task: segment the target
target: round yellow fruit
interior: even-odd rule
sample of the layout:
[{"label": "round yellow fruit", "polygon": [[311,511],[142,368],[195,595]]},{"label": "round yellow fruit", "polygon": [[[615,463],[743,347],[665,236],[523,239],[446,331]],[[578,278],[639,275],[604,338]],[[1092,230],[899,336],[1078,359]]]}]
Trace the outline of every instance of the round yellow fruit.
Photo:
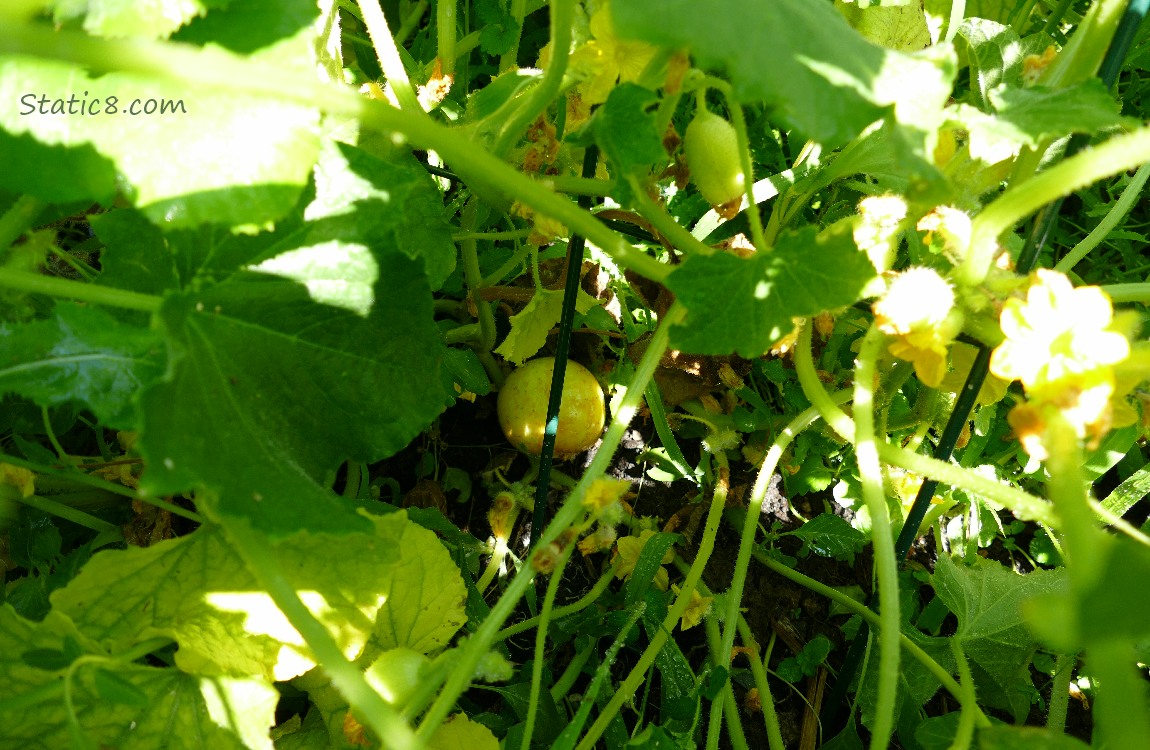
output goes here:
[{"label": "round yellow fruit", "polygon": [[[514,371],[506,380],[498,395],[498,417],[505,436],[518,449],[531,455],[541,454],[546,421],[546,414],[552,376],[555,364],[554,358],[540,358],[531,361]],[[556,458],[569,458],[590,448],[601,435],[605,420],[605,403],[602,389],[592,373],[581,365],[569,361],[566,368],[554,454]]]}]

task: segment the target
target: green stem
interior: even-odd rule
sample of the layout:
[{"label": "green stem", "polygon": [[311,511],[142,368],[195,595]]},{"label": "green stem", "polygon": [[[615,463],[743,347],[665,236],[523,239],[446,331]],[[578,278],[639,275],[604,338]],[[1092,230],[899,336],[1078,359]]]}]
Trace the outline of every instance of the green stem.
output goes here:
[{"label": "green stem", "polygon": [[550,14],[551,58],[543,77],[526,100],[519,106],[501,131],[493,151],[497,156],[505,157],[522,136],[527,127],[544,112],[559,93],[568,65],[572,35],[572,25],[574,14],[574,0],[551,0]]},{"label": "green stem", "polygon": [[729,682],[722,692],[722,698],[724,709],[723,715],[726,721],[728,736],[732,750],[750,750],[749,745],[745,736],[739,714],[739,707],[735,700]]},{"label": "green stem", "polygon": [[0,259],[6,254],[10,246],[20,238],[33,224],[40,213],[47,204],[33,196],[23,195],[0,217]]},{"label": "green stem", "polygon": [[1049,710],[1045,727],[1053,733],[1064,734],[1069,700],[1069,686],[1078,658],[1077,654],[1059,654],[1056,662],[1049,701]]},{"label": "green stem", "polygon": [[1088,186],[1097,181],[1150,161],[1150,125],[1132,132],[1114,137],[1102,144],[1084,150],[1053,167],[1011,187],[982,210],[972,221],[971,240],[967,253],[956,270],[957,278],[965,285],[978,285],[985,279],[993,259],[999,253],[999,237],[1022,219],[1046,204]]},{"label": "green stem", "polygon": [[879,456],[885,462],[947,485],[979,494],[996,505],[1009,509],[1017,517],[1023,520],[1032,520],[1056,528],[1061,528],[1066,521],[1061,521],[1050,503],[1012,486],[990,479],[954,464],[945,462],[886,443],[880,443],[878,447]]},{"label": "green stem", "polygon": [[962,648],[960,639],[956,636],[952,636],[949,640],[949,644],[957,665],[961,681],[960,686],[963,692],[963,707],[960,714],[959,721],[954,740],[948,750],[969,750],[973,737],[976,715],[969,707],[976,705],[976,699],[975,686],[969,665]]},{"label": "green stem", "polygon": [[72,62],[100,72],[121,71],[171,79],[199,87],[215,88],[276,98],[318,108],[327,113],[359,118],[365,126],[379,131],[400,133],[418,147],[436,151],[461,176],[489,186],[558,221],[598,246],[620,265],[658,282],[669,274],[670,268],[635,248],[571,200],[543,187],[539,182],[517,170],[453,130],[434,122],[424,114],[398,110],[386,103],[365,98],[345,88],[309,80],[272,65],[251,62],[221,49],[203,49],[187,45],[136,40],[102,40],[71,32],[56,32],[35,25],[9,24],[0,40],[0,53],[28,55]]},{"label": "green stem", "polygon": [[851,420],[831,397],[818,378],[813,359],[811,344],[811,321],[807,320],[802,323],[794,357],[796,373],[804,394],[826,423],[845,441],[853,440],[855,428]]},{"label": "green stem", "polygon": [[292,583],[286,578],[276,557],[266,538],[250,527],[246,521],[230,519],[224,529],[246,566],[294,628],[305,640],[315,657],[341,694],[355,707],[371,729],[388,747],[400,750],[416,750],[425,744],[413,732],[397,711],[372,688],[361,671],[345,657],[339,645],[327,629],[304,604]]},{"label": "green stem", "polygon": [[[490,303],[479,294],[483,286],[483,280],[479,263],[476,239],[469,238],[460,242],[460,249],[465,279],[471,299],[477,311],[480,333],[478,348],[489,351],[494,345],[496,336],[494,313]],[[477,221],[479,198],[472,197],[465,206],[461,214],[461,228],[466,235],[474,230]]]},{"label": "green stem", "polygon": [[578,176],[557,175],[536,178],[545,188],[558,192],[571,195],[587,195],[595,197],[605,197],[610,195],[614,185],[613,181],[596,178],[589,178]]},{"label": "green stem", "polygon": [[952,42],[964,17],[966,8],[966,0],[952,0],[946,31],[941,40],[948,43]]},{"label": "green stem", "polygon": [[578,651],[567,665],[562,673],[549,690],[552,700],[557,703],[563,700],[574,686],[593,651],[594,643],[586,648]]},{"label": "green stem", "polygon": [[654,202],[647,194],[645,189],[638,178],[632,176],[627,179],[632,191],[632,198],[638,213],[646,219],[677,249],[686,254],[710,255],[714,253],[713,249],[698,239],[667,212],[666,208]]},{"label": "green stem", "polygon": [[7,288],[28,293],[41,294],[62,298],[68,298],[91,303],[155,313],[160,309],[161,297],[104,286],[33,273],[0,268],[0,288]]},{"label": "green stem", "polygon": [[770,750],[786,750],[781,734],[781,729],[770,690],[764,662],[759,655],[758,644],[754,639],[746,620],[740,615],[737,623],[741,639],[745,647],[752,649],[749,659],[753,678],[759,693]]},{"label": "green stem", "polygon": [[1124,190],[1118,201],[1112,204],[1103,220],[1061,260],[1055,265],[1054,270],[1067,273],[1090,252],[1102,242],[1118,225],[1126,216],[1139,198],[1150,174],[1150,161],[1141,166]]},{"label": "green stem", "polygon": [[453,75],[457,58],[457,0],[437,0],[437,53],[444,75]]},{"label": "green stem", "polygon": [[[667,312],[652,339],[620,404],[595,456],[580,480],[541,535],[537,545],[547,545],[585,513],[582,501],[591,485],[605,473],[631,421],[637,414],[643,393],[668,345],[670,328],[683,319],[686,310],[676,302]],[[519,601],[529,588],[535,572],[530,565],[525,565],[511,581],[491,611],[463,648],[456,667],[449,676],[439,696],[429,709],[418,729],[417,737],[426,742],[447,717],[459,696],[467,687],[480,660],[500,634],[500,628],[513,612]]]},{"label": "green stem", "polygon": [[122,536],[118,527],[89,514],[64,504],[38,495],[33,495],[26,497],[16,497],[20,502],[28,506],[69,521],[76,524],[102,534],[114,534],[117,538]]},{"label": "green stem", "polygon": [[1130,283],[1128,284],[1120,284],[1106,285],[1101,287],[1104,292],[1109,296],[1113,303],[1150,302],[1150,283]]},{"label": "green stem", "polygon": [[418,0],[418,1],[403,21],[399,30],[395,35],[394,39],[397,46],[405,44],[408,39],[415,30],[419,28],[420,24],[429,4],[429,0]]},{"label": "green stem", "polygon": [[873,394],[876,366],[885,338],[876,325],[872,325],[863,339],[855,367],[854,392],[855,449],[864,499],[871,516],[872,541],[878,582],[879,610],[881,620],[879,681],[871,741],[871,750],[885,750],[893,734],[899,671],[899,620],[898,563],[883,484],[882,471],[874,428]]},{"label": "green stem", "polygon": [[570,558],[574,545],[570,544],[564,549],[549,579],[543,605],[539,617],[539,624],[536,634],[535,648],[527,712],[520,750],[529,750],[541,692],[542,679],[546,653],[546,636],[553,612],[555,600],[565,567]]},{"label": "green stem", "polygon": [[[1043,500],[1012,486],[989,479],[959,466],[897,447],[880,441],[877,446],[879,457],[887,463],[954,487],[978,493],[987,499],[1010,510],[1020,519],[1036,521],[1058,529],[1061,525],[1051,505]],[[804,324],[795,353],[796,372],[804,393],[821,415],[836,432],[848,440],[854,435],[854,423],[834,402],[816,376],[810,349],[810,325]]]},{"label": "green stem", "polygon": [[388,26],[385,16],[378,0],[359,0],[362,16],[386,79],[400,107],[412,113],[423,112],[407,74],[394,39]]},{"label": "green stem", "polygon": [[[617,563],[613,563],[601,576],[592,589],[577,601],[555,609],[552,618],[558,620],[581,611],[598,599],[607,588],[614,578]],[[537,616],[523,621],[519,622],[500,631],[496,640],[501,641],[536,627],[541,619]]]},{"label": "green stem", "polygon": [[518,68],[518,54],[522,31],[523,22],[526,15],[526,0],[511,0],[510,14],[516,25],[514,40],[507,52],[502,55],[499,66],[500,74],[512,69]]},{"label": "green stem", "polygon": [[763,253],[769,248],[757,206],[754,189],[753,166],[744,112],[730,85],[722,79],[707,77],[707,83],[722,92],[726,101],[728,111],[732,118],[732,124],[736,131],[738,147],[744,177],[746,209],[745,209],[752,235],[751,239],[756,249]]},{"label": "green stem", "polygon": [[590,750],[595,744],[624,703],[629,700],[646,677],[648,671],[668,639],[676,624],[692,601],[692,595],[713,550],[727,494],[728,473],[725,458],[721,452],[714,456],[720,464],[721,478],[715,489],[702,538],[694,561],[686,576],[678,594],[662,623],[662,627],[652,636],[648,645],[626,678],[619,686],[615,694],[577,746],[576,750]]},{"label": "green stem", "polygon": [[[729,666],[735,635],[735,628],[731,626],[738,618],[753,548],[755,533],[759,525],[762,504],[779,461],[793,440],[820,417],[819,409],[812,406],[797,416],[783,429],[765,454],[752,489],[744,519],[730,587],[727,598],[727,610],[723,618],[727,625],[724,631],[722,643],[717,656],[720,665]],[[843,389],[829,397],[832,404],[836,406],[848,400],[851,395],[850,389]]]},{"label": "green stem", "polygon": [[[1068,557],[1072,602],[1070,606],[1080,609],[1087,595],[1093,594],[1100,584],[1106,565],[1106,558],[1115,546],[1096,523],[1089,502],[1089,485],[1082,472],[1083,456],[1079,438],[1073,426],[1060,413],[1048,414],[1043,443],[1048,455],[1045,465],[1050,475],[1046,490],[1064,522],[1061,530]],[[1094,710],[1099,734],[1112,747],[1150,747],[1150,723],[1147,719],[1145,685],[1133,666],[1135,655],[1132,645],[1126,638],[1106,635],[1089,637],[1085,643],[1088,667],[1102,687]]]},{"label": "green stem", "polygon": [[[881,628],[883,623],[880,615],[856,600],[771,558],[761,551],[753,553],[756,560],[780,575],[837,603],[852,614],[856,614],[869,623],[872,627]],[[962,706],[975,712],[977,726],[982,727],[990,726],[990,721],[976,704],[969,704],[962,688],[946,669],[931,657],[920,647],[900,632],[899,637],[900,645],[916,660],[922,664]]]}]

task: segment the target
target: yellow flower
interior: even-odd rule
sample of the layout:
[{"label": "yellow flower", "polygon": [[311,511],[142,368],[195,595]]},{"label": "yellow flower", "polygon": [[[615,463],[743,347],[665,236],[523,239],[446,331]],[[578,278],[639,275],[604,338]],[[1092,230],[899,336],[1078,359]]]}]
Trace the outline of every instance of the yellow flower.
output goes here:
[{"label": "yellow flower", "polygon": [[577,49],[571,56],[570,63],[573,70],[589,77],[579,88],[587,104],[603,103],[618,81],[632,82],[637,80],[657,52],[656,48],[644,42],[622,40],[617,37],[611,20],[609,3],[605,3],[592,16],[589,24],[594,40]]},{"label": "yellow flower", "polygon": [[906,218],[908,207],[902,196],[892,195],[869,196],[861,200],[857,207],[861,219],[854,227],[853,236],[858,247],[866,253],[878,272],[883,273],[889,270],[896,252],[901,222]]},{"label": "yellow flower", "polygon": [[1131,350],[1125,335],[1109,329],[1113,314],[1109,300],[1099,287],[1083,287],[1075,289],[1064,275],[1050,270],[1039,270],[1035,274],[1025,300],[1014,298],[1006,302],[1000,317],[1000,324],[1006,339],[992,354],[990,370],[1003,379],[1019,379],[1029,394],[1058,389],[1099,368],[1107,368],[1125,359]]},{"label": "yellow flower", "polygon": [[595,515],[601,513],[621,500],[630,488],[631,483],[627,480],[606,478],[601,478],[595,480],[585,494],[583,500],[584,506]]},{"label": "yellow flower", "polygon": [[[1119,398],[1115,367],[1128,358],[1131,346],[1125,334],[1113,329],[1115,322],[1109,298],[1097,287],[1074,288],[1064,274],[1040,269],[1032,277],[1025,299],[1013,298],[1005,302],[999,322],[1006,339],[992,354],[990,372],[1005,379],[1018,379],[1024,386],[1029,402],[1015,408],[1007,418],[1029,454],[1037,459],[1044,456],[1041,440],[1048,410],[1055,409],[1075,427],[1080,437],[1088,437],[1095,444],[1113,425],[1115,406]],[[1128,410],[1119,409],[1120,420],[1129,421]]]},{"label": "yellow flower", "polygon": [[927,386],[935,388],[940,385],[947,371],[947,350],[961,326],[961,313],[955,309],[955,297],[952,288],[935,270],[928,268],[911,268],[897,275],[891,283],[886,293],[873,307],[876,322],[880,330],[895,338],[889,347],[890,354],[913,363],[919,379]]},{"label": "yellow flower", "polygon": [[[713,597],[704,597],[700,595],[697,589],[693,589],[691,593],[691,598],[687,608],[682,615],[680,624],[681,630],[686,630],[700,623],[708,613],[713,601]],[[680,592],[679,587],[672,584],[671,589],[677,596]]]}]

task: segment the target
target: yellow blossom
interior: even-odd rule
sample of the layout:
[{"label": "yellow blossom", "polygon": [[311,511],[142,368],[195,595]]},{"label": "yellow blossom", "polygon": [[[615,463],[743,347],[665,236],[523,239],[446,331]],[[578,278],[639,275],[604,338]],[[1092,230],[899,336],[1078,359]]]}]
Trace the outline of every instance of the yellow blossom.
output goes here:
[{"label": "yellow blossom", "polygon": [[[1032,277],[1025,299],[1013,298],[1005,303],[999,320],[1006,340],[995,349],[990,362],[990,371],[1001,378],[1020,380],[1030,401],[1013,409],[1008,419],[1027,452],[1036,459],[1046,456],[1041,441],[1050,410],[1057,410],[1084,437],[1096,444],[1113,425],[1114,404],[1119,397],[1115,367],[1128,358],[1131,346],[1125,334],[1113,329],[1115,322],[1109,298],[1097,286],[1075,288],[1063,274],[1040,269]],[[1123,421],[1129,420],[1129,412],[1119,410]]]},{"label": "yellow blossom", "polygon": [[604,3],[591,17],[589,25],[594,39],[576,50],[571,56],[570,63],[572,70],[587,76],[587,80],[579,88],[587,104],[596,104],[604,102],[617,82],[635,82],[657,53],[656,47],[644,42],[623,40],[616,35],[611,18],[609,3]]},{"label": "yellow blossom", "polygon": [[[689,603],[681,618],[680,624],[681,630],[686,630],[700,623],[710,610],[713,601],[713,597],[704,597],[700,595],[697,589],[693,589],[691,593],[691,598]],[[672,585],[671,589],[677,595],[681,592],[678,586]]]},{"label": "yellow blossom", "polygon": [[908,208],[905,200],[900,196],[892,194],[879,196],[868,196],[860,201],[858,208],[861,219],[854,227],[853,236],[858,247],[866,253],[878,272],[883,273],[889,270],[895,255],[901,222],[906,218]]},{"label": "yellow blossom", "polygon": [[938,387],[947,371],[947,350],[961,326],[961,313],[955,309],[955,296],[951,287],[935,270],[928,268],[911,268],[897,275],[891,283],[886,293],[873,307],[876,323],[881,331],[895,338],[888,348],[892,355],[913,363],[919,379],[930,388]]},{"label": "yellow blossom", "polygon": [[629,480],[601,478],[594,481],[583,497],[583,505],[595,515],[602,512],[622,499],[631,486]]},{"label": "yellow blossom", "polygon": [[1053,271],[1039,270],[1035,274],[1025,300],[1013,298],[1006,302],[1000,317],[1000,324],[1006,339],[992,354],[990,370],[1003,379],[1019,379],[1029,394],[1060,388],[1094,370],[1109,367],[1125,359],[1129,353],[1129,343],[1125,336],[1109,329],[1112,318],[1111,303],[1099,287],[1083,287],[1075,289],[1064,275]]}]

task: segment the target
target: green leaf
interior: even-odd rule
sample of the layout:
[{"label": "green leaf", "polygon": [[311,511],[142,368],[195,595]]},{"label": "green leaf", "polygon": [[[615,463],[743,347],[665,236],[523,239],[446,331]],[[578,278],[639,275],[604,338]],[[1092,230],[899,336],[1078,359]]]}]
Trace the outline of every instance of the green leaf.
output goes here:
[{"label": "green leaf", "polygon": [[426,746],[431,750],[497,750],[500,746],[490,729],[468,718],[466,714],[461,712],[447,719],[435,732]]},{"label": "green leaf", "polygon": [[997,725],[979,729],[976,736],[978,750],[1086,750],[1089,746],[1077,738],[1055,731],[1034,727]]},{"label": "green leaf", "polygon": [[470,392],[479,395],[488,395],[491,391],[491,382],[476,354],[472,350],[452,347],[447,350],[444,361],[444,376],[451,381],[452,391],[456,385],[460,391]]},{"label": "green leaf", "polygon": [[1094,79],[1073,87],[1055,90],[1039,87],[1021,88],[997,87],[988,93],[997,114],[990,116],[967,105],[958,105],[953,109],[954,119],[969,131],[971,155],[992,163],[1015,154],[1023,146],[1033,148],[1050,139],[1073,133],[1090,133],[1123,123],[1118,105],[1098,80]]},{"label": "green leaf", "polygon": [[[146,390],[141,399],[143,426],[140,447],[150,466],[144,480],[145,491],[165,495],[203,485],[219,493],[220,513],[249,517],[257,528],[277,535],[300,529],[329,530],[361,526],[326,488],[329,476],[344,459],[373,462],[399,451],[443,409],[444,395],[439,369],[445,348],[432,323],[431,300],[421,267],[398,253],[371,256],[352,247],[345,254],[361,262],[339,264],[336,275],[353,274],[363,265],[375,276],[367,315],[312,300],[308,287],[264,275],[245,275],[206,290],[168,296],[159,317],[175,358],[166,380]],[[290,251],[295,268],[320,269],[336,248],[327,244]],[[348,286],[361,282],[346,275]]]},{"label": "green leaf", "polygon": [[643,175],[656,163],[667,160],[668,156],[662,144],[663,133],[658,129],[655,108],[659,97],[653,92],[636,84],[624,83],[611,90],[606,102],[595,113],[591,126],[596,142],[610,161],[618,176]]},{"label": "green leaf", "polygon": [[404,647],[427,654],[442,649],[466,621],[465,607],[467,592],[460,572],[436,534],[411,522],[403,525],[398,545],[399,562],[393,575],[378,583],[380,593],[385,596],[372,635],[372,646],[381,650]]},{"label": "green leaf", "polygon": [[[83,736],[96,745],[124,750],[149,750],[160,746],[177,750],[270,750],[269,729],[273,725],[278,693],[270,683],[259,679],[201,678],[173,670],[116,662],[106,658],[95,644],[81,636],[65,615],[54,611],[41,623],[30,623],[6,605],[0,607],[0,640],[6,643],[20,643],[40,650],[58,648],[62,638],[72,638],[87,655],[101,658],[99,665],[79,667],[72,675],[72,700]],[[62,675],[25,664],[15,648],[0,652],[0,682],[5,686],[4,699],[21,698],[20,708],[6,708],[0,700],[0,746],[33,750],[53,750],[72,746],[66,709],[61,697]]]},{"label": "green leaf", "polygon": [[120,322],[99,308],[60,301],[50,318],[25,324],[0,325],[0,393],[13,392],[28,397],[43,406],[54,406],[72,401],[86,404],[107,427],[129,429],[135,425],[134,398],[139,389],[162,375],[163,357],[161,342],[155,332]]},{"label": "green leaf", "polygon": [[645,592],[652,584],[663,564],[663,559],[675,543],[681,539],[680,535],[666,532],[657,532],[648,537],[640,552],[632,572],[625,585],[626,601],[628,606],[632,606],[643,598]]},{"label": "green leaf", "polygon": [[228,0],[158,0],[142,3],[131,0],[56,0],[51,4],[56,23],[63,24],[83,17],[83,29],[94,36],[115,37],[140,37],[158,39],[166,38],[182,25],[207,12],[208,8],[226,4]]},{"label": "green leaf", "polygon": [[119,705],[131,706],[137,708],[147,706],[149,701],[149,696],[127,679],[110,670],[101,667],[93,670],[93,687],[103,702]]},{"label": "green leaf", "polygon": [[[551,290],[543,289],[536,292],[520,312],[510,317],[511,329],[495,352],[518,366],[541,350],[545,344],[551,331],[559,322],[562,310],[564,292],[560,290]],[[584,314],[596,304],[595,299],[580,289],[577,293],[576,311]]]},{"label": "green leaf", "polygon": [[1041,595],[1067,595],[1068,583],[1065,568],[1054,571],[1037,570],[1025,575],[1019,575],[995,562],[976,557],[975,565],[959,567],[946,555],[939,558],[932,581],[937,594],[958,619],[958,630],[954,637],[959,638],[964,652],[978,680],[981,698],[987,705],[1009,709],[1024,716],[1030,702],[1018,688],[1033,687],[1027,666],[1038,643],[1025,624],[1022,608],[1024,600]]},{"label": "green leaf", "polygon": [[486,55],[497,56],[507,53],[518,40],[520,27],[511,14],[499,0],[477,0],[473,7],[480,22],[484,27],[481,32],[480,41],[481,48]]},{"label": "green leaf", "polygon": [[[30,115],[24,106],[0,108],[0,128],[15,136],[32,135],[40,144],[78,149],[88,146],[114,162],[123,180],[123,191],[153,222],[172,226],[192,226],[213,221],[229,225],[259,225],[280,218],[294,206],[308,178],[317,153],[318,111],[300,105],[124,73],[92,77],[78,67],[54,62],[10,57],[0,59],[0,100],[18,102],[30,92],[37,96]],[[42,176],[55,175],[59,182],[52,186],[40,179],[40,194],[69,196],[68,161],[54,161]],[[96,168],[97,186],[102,176],[90,158],[84,163],[89,170]]]},{"label": "green leaf", "polygon": [[64,203],[79,201],[109,203],[116,192],[116,172],[113,163],[88,144],[72,147],[42,144],[29,134],[15,136],[0,127],[0,162],[6,165],[0,176],[0,189],[20,194],[28,194],[47,202]]},{"label": "green leaf", "polygon": [[708,256],[692,255],[669,275],[667,286],[688,309],[685,321],[671,330],[671,347],[689,353],[724,355],[735,353],[754,359],[765,353],[772,344],[792,330],[794,317],[805,317],[856,302],[867,283],[874,277],[874,268],[855,244],[848,225],[843,223],[817,236],[814,226],[782,234],[773,250],[744,259],[723,252]]},{"label": "green leaf", "polygon": [[991,16],[981,16],[971,13],[968,5],[967,16],[957,28],[956,44],[965,61],[970,67],[971,88],[978,106],[985,108],[989,105],[991,90],[1003,85],[1023,87],[1023,61],[1029,54],[1040,54],[1053,40],[1046,34],[1031,35],[1021,40],[1013,27],[993,20]]},{"label": "green leaf", "polygon": [[800,539],[803,543],[803,552],[813,552],[820,556],[838,559],[853,563],[854,556],[863,550],[868,542],[867,536],[840,517],[829,513],[824,513],[808,521],[800,528],[786,534]]},{"label": "green leaf", "polygon": [[918,3],[898,2],[872,3],[868,6],[864,1],[856,3],[842,0],[835,0],[835,7],[864,38],[878,45],[892,49],[910,51],[922,49],[931,43],[931,37],[923,9]]},{"label": "green leaf", "polygon": [[910,55],[888,50],[864,40],[829,3],[787,0],[764,3],[757,0],[632,0],[611,5],[618,34],[673,48],[690,47],[701,66],[726,69],[740,102],[763,100],[777,108],[779,118],[826,146],[847,142],[880,117],[887,106],[894,105],[901,123],[910,123],[914,118],[903,115],[926,106],[939,110],[949,94],[952,72],[930,57],[936,53]]},{"label": "green leaf", "polygon": [[316,198],[305,210],[305,217],[311,224],[309,243],[335,242],[394,248],[423,264],[432,290],[438,290],[456,266],[456,250],[444,212],[441,195],[432,178],[408,151],[397,151],[386,160],[350,145],[329,141],[324,143],[316,170]]},{"label": "green leaf", "polygon": [[1150,494],[1150,465],[1146,465],[1140,468],[1114,488],[1101,504],[1105,509],[1118,516],[1122,516],[1140,500]]},{"label": "green leaf", "polygon": [[[148,547],[98,552],[70,584],[52,594],[53,611],[71,617],[79,629],[109,652],[123,651],[146,637],[165,636],[177,641],[176,664],[184,672],[211,677],[234,675],[283,680],[298,676],[315,666],[301,638],[256,581],[218,527],[202,527],[191,534]],[[337,536],[303,532],[272,545],[282,570],[309,608],[327,627],[350,659],[360,655],[382,613],[381,602],[389,592],[404,585],[410,563],[400,567],[398,541],[413,530],[435,537],[407,520],[403,512],[369,518],[370,532]],[[423,622],[432,638],[444,625]]]},{"label": "green leaf", "polygon": [[914,738],[921,746],[923,750],[948,750],[954,743],[962,713],[961,711],[955,710],[941,716],[929,717],[920,723],[914,733]]}]

